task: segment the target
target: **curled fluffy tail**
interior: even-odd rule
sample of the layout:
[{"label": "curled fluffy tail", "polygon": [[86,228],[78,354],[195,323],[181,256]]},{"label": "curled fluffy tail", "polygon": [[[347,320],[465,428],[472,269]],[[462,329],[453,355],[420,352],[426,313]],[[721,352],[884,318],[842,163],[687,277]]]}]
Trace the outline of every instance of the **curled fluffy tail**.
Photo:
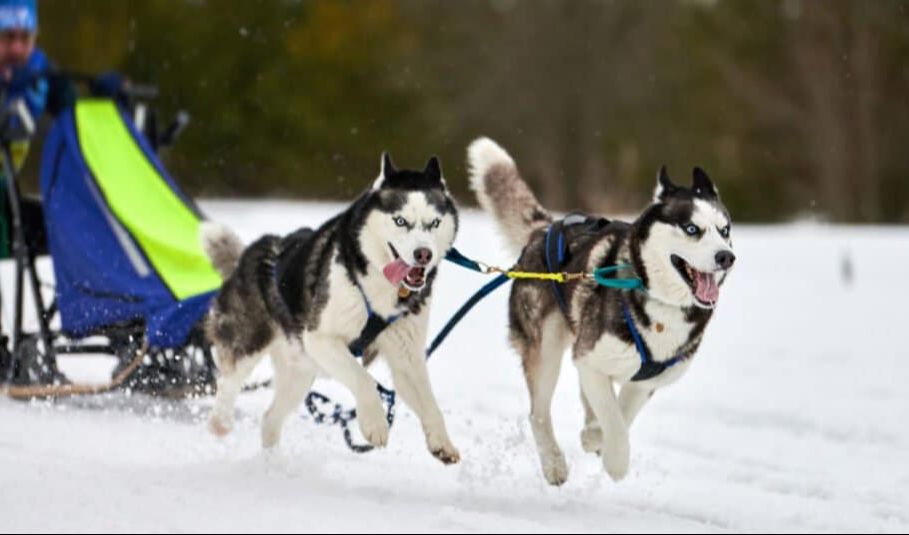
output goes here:
[{"label": "curled fluffy tail", "polygon": [[225,226],[217,223],[205,221],[201,223],[199,230],[200,238],[203,248],[215,268],[225,280],[231,276],[235,269],[244,250],[244,246],[238,235]]},{"label": "curled fluffy tail", "polygon": [[523,249],[534,231],[552,223],[552,216],[542,207],[529,187],[521,177],[511,156],[500,146],[489,138],[482,137],[475,140],[468,147],[468,165],[471,187],[476,193],[480,206],[494,217],[510,253],[517,257]]}]

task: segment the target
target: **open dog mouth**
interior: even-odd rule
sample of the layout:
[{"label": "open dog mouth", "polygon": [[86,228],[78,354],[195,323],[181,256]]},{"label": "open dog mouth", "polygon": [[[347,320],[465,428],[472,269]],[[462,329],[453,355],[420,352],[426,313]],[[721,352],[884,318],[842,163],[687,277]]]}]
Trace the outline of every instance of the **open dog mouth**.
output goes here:
[{"label": "open dog mouth", "polygon": [[719,293],[719,288],[715,273],[707,273],[696,270],[680,257],[674,254],[670,257],[673,265],[691,289],[697,303],[704,308],[714,308],[717,304]]},{"label": "open dog mouth", "polygon": [[426,269],[423,267],[418,267],[412,266],[403,260],[393,245],[389,243],[389,247],[392,253],[394,260],[383,268],[383,273],[392,285],[397,286],[403,286],[412,291],[417,292],[422,290],[426,283]]}]

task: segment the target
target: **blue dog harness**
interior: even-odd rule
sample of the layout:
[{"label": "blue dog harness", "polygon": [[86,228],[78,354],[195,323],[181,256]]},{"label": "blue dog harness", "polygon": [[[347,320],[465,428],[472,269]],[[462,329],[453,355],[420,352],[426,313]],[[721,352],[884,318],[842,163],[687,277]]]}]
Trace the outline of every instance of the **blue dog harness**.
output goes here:
[{"label": "blue dog harness", "polygon": [[388,328],[397,321],[406,316],[409,312],[404,312],[385,318],[374,311],[361,285],[356,281],[356,285],[363,299],[368,315],[367,321],[359,336],[348,346],[349,351],[358,358],[362,357],[365,352],[372,343]]},{"label": "blue dog harness", "polygon": [[631,334],[641,360],[641,365],[638,371],[631,379],[632,383],[646,380],[657,377],[670,368],[688,359],[690,355],[680,354],[666,361],[657,361],[653,359],[644,342],[635,324],[631,313],[625,300],[623,298],[622,309],[626,324]]},{"label": "blue dog harness", "polygon": [[[590,225],[592,229],[602,228],[608,221],[591,218],[581,214],[571,214],[565,218],[555,222],[548,228],[545,240],[545,254],[546,266],[550,273],[561,272],[568,261],[568,254],[564,232],[566,227],[581,224]],[[689,355],[681,354],[665,361],[658,361],[654,360],[643,339],[636,325],[626,300],[623,295],[622,302],[622,310],[626,325],[631,335],[640,358],[641,364],[639,369],[631,379],[633,383],[657,377],[670,368],[688,359]],[[556,282],[552,282],[553,291],[565,318],[571,324],[570,310],[567,303],[562,285]],[[617,289],[629,290],[641,287],[630,283],[628,287]]]}]

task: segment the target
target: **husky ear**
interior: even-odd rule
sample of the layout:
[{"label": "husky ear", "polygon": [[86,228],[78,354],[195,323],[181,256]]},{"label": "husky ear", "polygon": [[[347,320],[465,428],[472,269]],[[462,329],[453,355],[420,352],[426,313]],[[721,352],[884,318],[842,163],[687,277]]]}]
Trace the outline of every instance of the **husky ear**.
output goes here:
[{"label": "husky ear", "polygon": [[444,185],[444,181],[442,174],[441,166],[439,160],[436,156],[432,156],[428,161],[423,172],[428,179],[433,182],[438,182]]},{"label": "husky ear", "polygon": [[398,171],[395,168],[388,151],[383,151],[380,162],[380,173],[373,186],[374,191],[382,188],[387,178],[396,173]]},{"label": "husky ear", "polygon": [[693,170],[693,182],[692,189],[697,197],[708,199],[714,199],[718,198],[718,192],[711,180],[705,171],[699,167],[695,167]]},{"label": "husky ear", "polygon": [[657,183],[653,197],[654,202],[659,202],[663,201],[665,197],[678,189],[677,186],[672,183],[668,173],[666,165],[662,165],[657,176]]}]

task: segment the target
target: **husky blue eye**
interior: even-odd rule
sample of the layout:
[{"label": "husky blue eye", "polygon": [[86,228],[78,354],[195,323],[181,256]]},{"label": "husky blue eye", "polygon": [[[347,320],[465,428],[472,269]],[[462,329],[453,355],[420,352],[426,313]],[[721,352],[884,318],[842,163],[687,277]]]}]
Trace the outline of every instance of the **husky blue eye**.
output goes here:
[{"label": "husky blue eye", "polygon": [[689,224],[684,226],[684,231],[690,236],[695,236],[699,234],[700,230],[696,225],[692,224]]},{"label": "husky blue eye", "polygon": [[404,227],[408,225],[407,220],[400,216],[396,216],[393,220],[397,227]]},{"label": "husky blue eye", "polygon": [[730,225],[727,225],[727,226],[719,230],[722,237],[724,238],[728,238],[731,230]]}]

